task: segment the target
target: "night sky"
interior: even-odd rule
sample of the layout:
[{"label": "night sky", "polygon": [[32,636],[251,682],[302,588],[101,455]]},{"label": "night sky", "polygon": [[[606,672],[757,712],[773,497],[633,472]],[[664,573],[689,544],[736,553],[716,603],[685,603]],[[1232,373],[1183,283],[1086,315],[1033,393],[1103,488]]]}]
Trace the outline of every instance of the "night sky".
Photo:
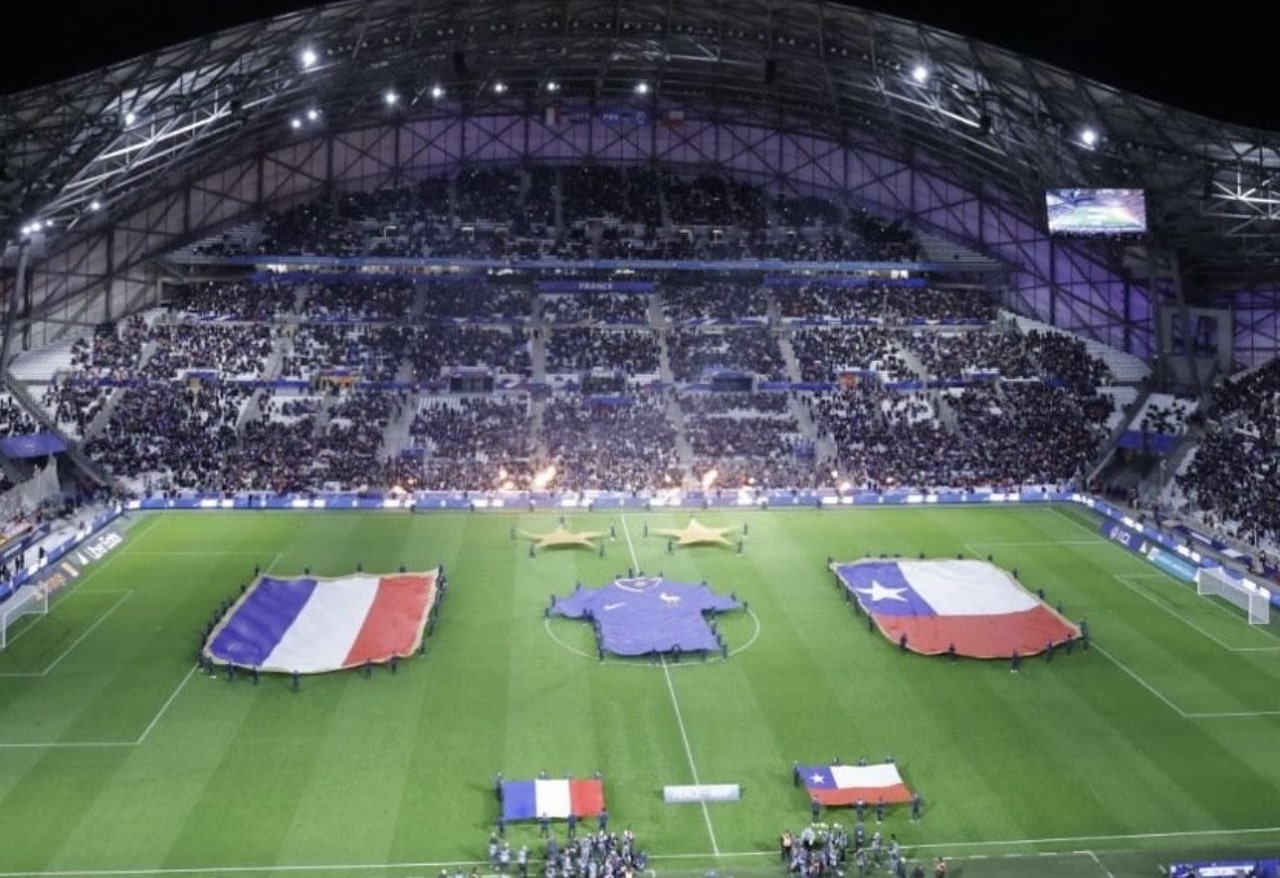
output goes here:
[{"label": "night sky", "polygon": [[[1180,14],[1173,3],[1130,0],[1023,0],[1009,4],[980,0],[863,0],[859,5],[970,36],[1052,63],[1116,87],[1218,119],[1280,132],[1280,57],[1274,53],[1275,26],[1280,23],[1280,3],[1243,0],[1199,4],[1204,12]],[[11,11],[0,33],[0,94],[36,86],[222,28],[316,4],[288,0],[55,0],[45,3],[25,3]],[[1013,6],[1015,11],[993,15],[994,6]],[[29,26],[15,26],[19,9]]]}]

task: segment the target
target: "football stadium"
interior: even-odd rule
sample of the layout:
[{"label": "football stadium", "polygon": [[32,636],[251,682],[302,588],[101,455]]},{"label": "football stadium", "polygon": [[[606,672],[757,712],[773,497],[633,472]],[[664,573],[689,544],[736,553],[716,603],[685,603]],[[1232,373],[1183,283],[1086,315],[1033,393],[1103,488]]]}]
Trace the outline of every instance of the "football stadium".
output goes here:
[{"label": "football stadium", "polygon": [[960,33],[840,3],[730,0],[712,5],[344,0],[263,18],[0,98],[0,299],[5,307],[0,423],[0,877],[735,878],[1280,876],[1280,623],[1280,323],[1276,279],[1280,159],[1275,134],[1206,118]]}]

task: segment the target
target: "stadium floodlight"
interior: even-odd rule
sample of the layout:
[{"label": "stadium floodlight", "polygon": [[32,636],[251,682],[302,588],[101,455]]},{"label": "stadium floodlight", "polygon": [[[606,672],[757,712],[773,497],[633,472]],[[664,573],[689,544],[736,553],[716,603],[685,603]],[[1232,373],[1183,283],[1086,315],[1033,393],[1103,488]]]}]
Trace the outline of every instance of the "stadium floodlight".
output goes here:
[{"label": "stadium floodlight", "polygon": [[1196,575],[1196,589],[1198,595],[1215,595],[1228,601],[1246,612],[1250,625],[1269,625],[1270,592],[1245,578],[1234,579],[1221,568],[1201,568]]},{"label": "stadium floodlight", "polygon": [[911,74],[912,79],[918,84],[922,85],[926,83],[929,77],[929,69],[923,64],[916,64],[913,68]]},{"label": "stadium floodlight", "polygon": [[439,100],[444,96],[445,92],[444,88],[438,84],[431,87],[430,94],[433,99]]},{"label": "stadium floodlight", "polygon": [[500,80],[494,82],[492,88],[495,94],[504,94],[507,89],[506,83]]},{"label": "stadium floodlight", "polygon": [[88,208],[91,212],[99,212],[102,208],[102,203],[98,199],[94,199],[89,203]]},{"label": "stadium floodlight", "polygon": [[636,83],[634,87],[634,90],[637,95],[643,96],[649,93],[650,87],[648,83],[642,80]]},{"label": "stadium floodlight", "polygon": [[318,63],[319,58],[317,52],[312,48],[308,47],[301,52],[299,58],[301,65],[303,69],[310,69]]},{"label": "stadium floodlight", "polygon": [[1087,125],[1080,133],[1080,142],[1085,146],[1091,148],[1097,144],[1099,137],[1097,130]]},{"label": "stadium floodlight", "polygon": [[558,92],[560,87],[558,82],[554,80],[551,80],[546,83],[546,91],[553,93]]},{"label": "stadium floodlight", "polygon": [[302,125],[302,120],[297,117],[293,117],[290,121],[290,126],[293,130],[297,130],[301,129]]},{"label": "stadium floodlight", "polygon": [[316,108],[312,108],[307,111],[307,117],[308,121],[314,122],[318,120],[320,115],[320,111]]},{"label": "stadium floodlight", "polygon": [[392,107],[396,106],[399,102],[399,94],[394,90],[389,90],[384,93],[384,101],[387,106]]},{"label": "stadium floodlight", "polygon": [[131,127],[137,123],[137,116],[135,112],[127,110],[123,117],[123,120],[126,127]]}]

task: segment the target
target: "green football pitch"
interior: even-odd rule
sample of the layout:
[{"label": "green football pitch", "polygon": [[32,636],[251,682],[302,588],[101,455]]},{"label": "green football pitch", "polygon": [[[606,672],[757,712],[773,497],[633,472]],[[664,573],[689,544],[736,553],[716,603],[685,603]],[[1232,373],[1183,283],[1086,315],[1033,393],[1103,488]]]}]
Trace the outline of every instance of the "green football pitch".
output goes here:
[{"label": "green football pitch", "polygon": [[[0,875],[429,876],[483,859],[498,810],[490,780],[499,769],[510,779],[603,773],[612,829],[633,828],[657,875],[782,876],[775,840],[809,822],[807,796],[793,785],[791,762],[893,758],[926,803],[922,821],[892,809],[881,831],[896,834],[913,861],[948,856],[953,876],[1148,876],[1169,860],[1275,853],[1280,835],[1280,629],[1248,625],[1239,610],[1202,597],[1100,536],[1090,514],[1071,506],[704,512],[705,524],[747,529],[743,552],[721,546],[676,549],[645,529],[684,525],[688,512],[569,514],[573,529],[615,531],[603,550],[548,550],[534,557],[512,530],[549,531],[557,513],[174,513],[134,516],[122,547],[87,568],[43,616],[20,623],[0,657]],[[255,564],[274,574],[376,572],[428,568],[443,563],[451,585],[426,653],[368,677],[357,671],[305,678],[296,693],[283,678],[208,677],[194,667],[199,633],[219,605],[251,578]],[[1026,659],[1017,675],[1003,662],[905,655],[852,612],[826,561],[922,552],[935,557],[992,557],[1077,620],[1087,616],[1094,642],[1089,652]],[[631,567],[736,593],[750,608],[719,621],[732,654],[665,664],[597,659],[587,625],[543,616],[551,595],[606,582]],[[740,783],[740,802],[665,805],[664,784]],[[536,827],[520,825],[508,837],[540,851]]]}]

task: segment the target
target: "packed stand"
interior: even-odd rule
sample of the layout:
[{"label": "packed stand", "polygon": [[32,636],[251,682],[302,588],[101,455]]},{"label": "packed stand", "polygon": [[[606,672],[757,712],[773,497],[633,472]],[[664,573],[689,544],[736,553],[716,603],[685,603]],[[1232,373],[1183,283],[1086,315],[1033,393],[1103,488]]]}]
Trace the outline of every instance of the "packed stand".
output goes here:
[{"label": "packed stand", "polygon": [[1274,554],[1280,549],[1280,445],[1280,358],[1243,377],[1222,383],[1214,391],[1214,421],[1207,430],[1190,465],[1178,479],[1179,488],[1201,514],[1206,524]]},{"label": "packed stand", "polygon": [[423,448],[428,456],[483,464],[528,458],[533,450],[529,427],[529,405],[525,396],[515,397],[471,397],[426,401],[421,404],[410,428],[415,447]]},{"label": "packed stand", "polygon": [[836,443],[839,479],[862,487],[880,488],[904,485],[970,487],[987,485],[1058,484],[1075,477],[1103,440],[1110,403],[1103,397],[1082,398],[1067,388],[1034,381],[970,385],[947,397],[953,425],[927,415],[919,405],[899,405],[893,392],[867,383],[819,399],[814,406],[815,421]]},{"label": "packed stand", "polygon": [[152,346],[151,352],[140,372],[141,376],[150,379],[169,379],[181,377],[185,371],[215,372],[230,378],[256,378],[262,374],[273,351],[275,342],[273,328],[264,324],[161,324],[154,327],[149,336]]},{"label": "packed stand", "polygon": [[662,299],[663,310],[669,320],[676,324],[711,323],[733,324],[746,321],[763,322],[768,316],[769,298],[767,290],[753,284],[730,280],[722,280],[696,284],[671,284],[664,287]]},{"label": "packed stand", "polygon": [[376,381],[396,381],[409,341],[410,329],[398,326],[376,326],[341,324],[304,324],[297,326],[292,336],[286,336],[279,377],[290,380],[316,381],[326,377],[336,380],[353,380],[358,377]]},{"label": "packed stand", "polygon": [[907,344],[919,357],[931,377],[948,381],[963,380],[976,373],[997,373],[1002,379],[1039,377],[1039,369],[1026,339],[1016,332],[989,332],[976,331],[955,332],[917,331],[909,335]]},{"label": "packed stand", "polygon": [[672,331],[667,342],[670,366],[676,380],[683,382],[698,382],[706,380],[712,373],[724,371],[758,376],[767,381],[785,380],[786,366],[777,338],[772,332],[762,328],[732,328],[714,331],[702,329],[677,329]]},{"label": "packed stand", "polygon": [[542,299],[541,317],[543,322],[549,324],[608,324],[639,325],[648,323],[649,297],[642,294],[626,294],[595,292],[583,292],[574,294],[544,295]]},{"label": "packed stand", "polygon": [[749,484],[765,487],[805,486],[781,480],[797,471],[812,470],[813,447],[804,440],[798,421],[789,411],[787,394],[691,393],[680,397],[688,441],[695,456],[694,467],[697,472],[716,471],[718,484],[738,486]]},{"label": "packed stand", "polygon": [[399,321],[407,318],[412,304],[414,287],[411,282],[403,279],[392,280],[330,281],[311,284],[307,290],[302,311],[303,320],[315,322],[368,322]]},{"label": "packed stand", "polygon": [[563,219],[566,225],[588,220],[612,216],[629,223],[635,223],[651,228],[662,226],[662,184],[656,172],[646,168],[580,165],[566,168],[561,171],[561,188]]},{"label": "packed stand", "polygon": [[597,369],[617,370],[629,375],[657,373],[659,367],[660,351],[657,339],[653,332],[638,330],[602,330],[582,328],[552,330],[546,334],[546,367],[548,372],[583,371]]},{"label": "packed stand", "polygon": [[270,279],[262,282],[244,281],[212,281],[193,284],[186,288],[173,308],[188,319],[210,319],[255,322],[269,322],[284,314],[292,313],[296,307],[297,287],[292,283]]},{"label": "packed stand", "polygon": [[639,490],[644,488],[680,487],[683,477],[676,448],[676,430],[667,420],[661,398],[625,397],[608,401],[559,396],[549,401],[544,412],[543,429],[548,452],[558,472],[554,487],[564,490]]},{"label": "packed stand", "polygon": [[450,319],[486,323],[505,323],[522,322],[528,319],[532,305],[532,294],[527,287],[483,283],[472,279],[454,282],[434,283],[426,287],[423,315],[424,319]]},{"label": "packed stand", "polygon": [[403,357],[412,368],[411,380],[432,381],[445,377],[449,369],[483,368],[528,379],[532,372],[532,363],[528,337],[523,330],[439,325],[426,327],[398,327],[394,329],[395,336],[404,340]]},{"label": "packed stand", "polygon": [[123,390],[112,411],[107,428],[86,442],[85,451],[115,477],[142,480],[144,489],[165,490],[175,489],[218,488],[226,484],[233,471],[233,453],[237,445],[236,425],[252,392],[240,385],[199,382],[194,385],[172,381],[138,382]]},{"label": "packed stand", "polygon": [[875,323],[880,321],[884,308],[884,294],[880,289],[868,286],[836,286],[824,284],[805,284],[796,286],[782,286],[774,289],[774,295],[778,303],[779,313],[784,320],[803,323]]},{"label": "packed stand", "polygon": [[[526,258],[554,255],[567,258],[778,258],[811,261],[902,261],[919,257],[919,247],[910,231],[897,222],[886,222],[859,211],[847,212],[832,201],[816,197],[771,197],[762,187],[708,172],[691,179],[661,174],[651,168],[580,165],[556,169],[538,166],[513,170],[468,167],[452,179],[437,177],[408,186],[363,193],[337,193],[268,216],[258,248],[261,254],[340,256]],[[562,214],[556,227],[556,204]]]},{"label": "packed stand", "polygon": [[792,338],[793,350],[800,367],[801,380],[807,382],[833,382],[849,372],[872,371],[878,373],[882,380],[890,382],[917,378],[898,349],[899,336],[893,331],[872,327],[809,329],[797,331]]},{"label": "packed stand", "polygon": [[733,226],[748,230],[761,228],[767,223],[767,213],[762,191],[757,187],[712,174],[701,174],[691,180],[673,179],[666,184],[665,191],[671,222],[680,225]]}]

